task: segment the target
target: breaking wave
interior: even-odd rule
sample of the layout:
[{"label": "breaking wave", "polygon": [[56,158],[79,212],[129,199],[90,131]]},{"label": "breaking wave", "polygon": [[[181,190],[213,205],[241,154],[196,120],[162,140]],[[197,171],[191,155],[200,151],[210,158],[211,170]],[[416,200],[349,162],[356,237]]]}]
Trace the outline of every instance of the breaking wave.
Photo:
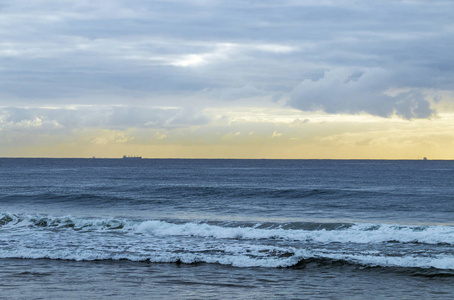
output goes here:
[{"label": "breaking wave", "polygon": [[370,267],[435,269],[450,275],[454,270],[454,256],[451,251],[454,240],[454,226],[427,226],[353,223],[270,223],[260,224],[233,222],[185,222],[181,221],[78,218],[69,216],[59,217],[37,215],[2,213],[0,217],[0,258],[55,259],[83,261],[102,260],[120,260],[143,261],[159,263],[213,263],[238,267],[296,268],[319,267],[332,267],[349,265],[362,268]]},{"label": "breaking wave", "polygon": [[259,223],[252,224],[228,222],[194,223],[173,222],[158,220],[95,219],[74,218],[70,216],[60,217],[53,217],[38,215],[20,215],[4,213],[0,215],[0,227],[14,228],[19,227],[25,228],[42,227],[61,229],[96,231],[114,230],[162,236],[187,236],[210,237],[220,239],[242,239],[246,240],[263,239],[268,239],[298,241],[310,241],[324,243],[351,243],[370,244],[391,242],[396,243],[413,243],[454,245],[454,226],[428,226],[404,225],[355,223],[288,223],[284,224],[268,223],[263,224]]}]

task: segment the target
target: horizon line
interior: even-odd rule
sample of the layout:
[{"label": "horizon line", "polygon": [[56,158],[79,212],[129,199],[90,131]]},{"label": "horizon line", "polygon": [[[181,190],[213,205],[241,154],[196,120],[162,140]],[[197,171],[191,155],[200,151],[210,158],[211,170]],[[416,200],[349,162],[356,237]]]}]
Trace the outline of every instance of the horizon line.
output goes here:
[{"label": "horizon line", "polygon": [[[424,157],[419,159],[417,158],[225,158],[221,157],[217,158],[201,158],[179,157],[169,157],[165,158],[159,157],[141,157],[141,159],[146,160],[352,160],[389,161],[404,161],[402,160],[411,161],[450,161],[454,160],[454,158],[441,158],[431,159]],[[0,159],[79,159],[98,160],[117,159],[122,160],[122,157],[46,157],[21,157],[0,157]]]}]

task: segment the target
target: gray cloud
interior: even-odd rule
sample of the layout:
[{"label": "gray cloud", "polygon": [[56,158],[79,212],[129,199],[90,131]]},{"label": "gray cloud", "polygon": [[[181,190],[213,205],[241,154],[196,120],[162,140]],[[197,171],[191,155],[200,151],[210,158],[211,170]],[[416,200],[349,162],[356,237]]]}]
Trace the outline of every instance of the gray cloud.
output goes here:
[{"label": "gray cloud", "polygon": [[326,72],[324,76],[317,80],[305,80],[297,86],[291,94],[290,105],[303,110],[323,110],[330,113],[355,113],[365,112],[380,116],[387,117],[393,115],[401,116],[408,119],[413,118],[423,118],[431,116],[434,113],[429,104],[419,90],[399,91],[391,94],[390,89],[399,87],[394,85],[394,78],[392,73],[383,69],[377,68],[364,70],[360,69],[342,69]]},{"label": "gray cloud", "polygon": [[[68,1],[0,1],[0,106],[63,106],[71,104],[164,106],[163,99],[175,98],[193,102],[181,106],[203,106],[195,98],[205,91],[213,102],[242,101],[246,98],[278,99],[290,95],[289,106],[305,110],[322,109],[328,112],[356,113],[361,111],[382,116],[396,114],[406,118],[427,117],[434,113],[420,92],[425,88],[451,90],[454,77],[454,58],[451,53],[454,46],[454,2],[441,0],[427,1],[360,1],[356,0],[322,1],[200,1],[127,1],[123,0],[101,1],[72,0]],[[139,124],[146,120],[139,111],[131,111]],[[390,97],[389,89],[398,89],[406,91]],[[183,118],[191,118],[193,111]]]},{"label": "gray cloud", "polygon": [[112,106],[95,106],[93,107],[81,107],[74,109],[30,108],[0,108],[0,129],[8,131],[14,130],[53,131],[65,132],[76,129],[91,128],[98,128],[123,130],[129,128],[139,128],[168,129],[200,125],[204,125],[209,121],[207,117],[198,111],[184,108],[175,108],[171,107],[167,108]]}]

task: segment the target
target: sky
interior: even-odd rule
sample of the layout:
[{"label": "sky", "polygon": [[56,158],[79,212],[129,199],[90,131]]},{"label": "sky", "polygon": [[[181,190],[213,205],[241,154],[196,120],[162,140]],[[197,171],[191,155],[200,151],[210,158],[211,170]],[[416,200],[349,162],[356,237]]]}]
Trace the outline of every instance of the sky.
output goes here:
[{"label": "sky", "polygon": [[0,0],[0,157],[120,157],[124,155],[138,155],[151,158],[252,158],[331,159],[454,159],[454,0],[368,0],[284,0],[276,1],[260,0],[174,0],[158,1],[118,0]]}]

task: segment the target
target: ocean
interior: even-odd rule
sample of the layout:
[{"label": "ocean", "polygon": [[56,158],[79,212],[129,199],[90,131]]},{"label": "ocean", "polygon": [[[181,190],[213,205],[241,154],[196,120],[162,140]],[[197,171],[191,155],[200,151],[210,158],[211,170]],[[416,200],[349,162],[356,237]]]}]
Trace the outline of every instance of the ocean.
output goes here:
[{"label": "ocean", "polygon": [[68,299],[93,298],[100,299],[155,298],[178,299],[409,299],[454,299],[454,161],[316,160],[87,159],[0,158],[0,299]]}]

